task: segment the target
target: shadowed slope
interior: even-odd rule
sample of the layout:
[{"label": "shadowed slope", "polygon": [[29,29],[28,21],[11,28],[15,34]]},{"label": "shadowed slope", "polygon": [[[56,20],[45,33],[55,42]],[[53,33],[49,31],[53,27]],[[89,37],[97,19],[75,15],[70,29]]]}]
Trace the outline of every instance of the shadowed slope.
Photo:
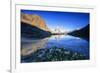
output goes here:
[{"label": "shadowed slope", "polygon": [[89,40],[89,23],[88,25],[79,30],[76,30],[67,34],[71,35],[79,37],[84,38],[88,40]]},{"label": "shadowed slope", "polygon": [[48,31],[45,31],[35,26],[30,25],[26,23],[21,22],[21,37],[32,38],[43,38],[48,37],[52,34]]}]

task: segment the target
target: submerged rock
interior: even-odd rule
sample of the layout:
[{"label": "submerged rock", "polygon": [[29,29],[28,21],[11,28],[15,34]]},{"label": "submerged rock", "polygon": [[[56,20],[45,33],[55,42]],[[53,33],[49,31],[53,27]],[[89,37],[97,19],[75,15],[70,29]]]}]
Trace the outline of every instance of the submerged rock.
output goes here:
[{"label": "submerged rock", "polygon": [[[51,47],[53,48],[48,48],[36,51],[36,52],[28,56],[24,57],[23,58],[23,55],[21,59],[23,63],[23,61],[26,62],[24,61],[29,62],[42,62],[55,61],[65,61],[78,60],[87,60],[88,58],[84,55],[81,54],[77,52],[73,52],[69,50],[67,50],[63,48]],[[31,57],[31,61],[30,59]],[[33,59],[32,60],[32,58],[33,58]]]}]

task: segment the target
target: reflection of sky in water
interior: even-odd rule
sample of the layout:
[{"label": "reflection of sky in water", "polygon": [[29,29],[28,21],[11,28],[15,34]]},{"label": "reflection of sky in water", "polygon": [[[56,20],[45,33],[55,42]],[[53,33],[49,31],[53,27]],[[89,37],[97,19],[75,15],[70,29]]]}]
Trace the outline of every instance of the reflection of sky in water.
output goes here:
[{"label": "reflection of sky in water", "polygon": [[67,48],[69,50],[76,51],[86,55],[87,54],[88,56],[89,48],[89,42],[85,40],[80,38],[67,35],[68,36],[62,35],[57,35],[59,36],[54,36],[50,37],[46,46],[47,47],[53,47],[53,46]]},{"label": "reflection of sky in water", "polygon": [[23,43],[22,46],[22,52],[20,53],[26,54],[27,54],[27,55],[35,52],[37,50],[46,48],[45,49],[47,48],[54,47],[54,46],[64,48],[68,50],[70,50],[74,52],[78,52],[84,55],[89,56],[89,42],[85,40],[80,38],[67,35],[68,36],[62,35],[53,35],[55,36],[50,36],[52,37],[37,40],[32,39],[34,40],[30,39],[32,40],[26,39],[27,40],[23,39],[25,40],[21,42]]}]

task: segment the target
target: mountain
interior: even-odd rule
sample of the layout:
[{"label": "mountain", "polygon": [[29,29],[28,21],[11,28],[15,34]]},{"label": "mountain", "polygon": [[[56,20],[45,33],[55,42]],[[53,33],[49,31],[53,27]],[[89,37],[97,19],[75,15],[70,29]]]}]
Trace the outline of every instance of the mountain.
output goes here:
[{"label": "mountain", "polygon": [[36,15],[25,14],[21,14],[21,35],[22,37],[33,38],[40,38],[49,37],[51,34],[50,30],[49,30],[44,21],[40,16]]},{"label": "mountain", "polygon": [[23,22],[31,25],[34,26],[38,27],[38,28],[43,30],[46,31],[50,31],[48,27],[47,27],[45,22],[40,16],[33,14],[34,15],[30,14],[27,14],[21,13],[21,22]]},{"label": "mountain", "polygon": [[89,27],[89,23],[88,25],[84,27],[79,30],[75,30],[75,31],[68,33],[70,35],[83,38],[89,40],[89,33],[90,35],[89,31],[90,33]]}]

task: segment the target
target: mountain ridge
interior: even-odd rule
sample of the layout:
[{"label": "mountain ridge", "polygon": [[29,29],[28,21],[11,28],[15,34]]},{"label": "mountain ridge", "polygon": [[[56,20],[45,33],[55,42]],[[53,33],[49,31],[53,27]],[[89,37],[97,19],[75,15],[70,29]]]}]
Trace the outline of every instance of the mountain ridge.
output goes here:
[{"label": "mountain ridge", "polygon": [[45,31],[49,31],[51,30],[47,27],[45,21],[42,19],[43,18],[35,14],[32,15],[30,14],[21,13],[21,22],[23,22],[33,26],[35,26]]},{"label": "mountain ridge", "polygon": [[21,37],[32,38],[43,38],[48,37],[52,34],[51,33],[49,29],[46,25],[44,21],[40,16],[36,15],[27,14],[21,13]]},{"label": "mountain ridge", "polygon": [[90,33],[88,32],[90,32],[89,28],[89,24],[79,30],[76,30],[72,32],[68,33],[70,35],[83,38],[89,40]]}]

